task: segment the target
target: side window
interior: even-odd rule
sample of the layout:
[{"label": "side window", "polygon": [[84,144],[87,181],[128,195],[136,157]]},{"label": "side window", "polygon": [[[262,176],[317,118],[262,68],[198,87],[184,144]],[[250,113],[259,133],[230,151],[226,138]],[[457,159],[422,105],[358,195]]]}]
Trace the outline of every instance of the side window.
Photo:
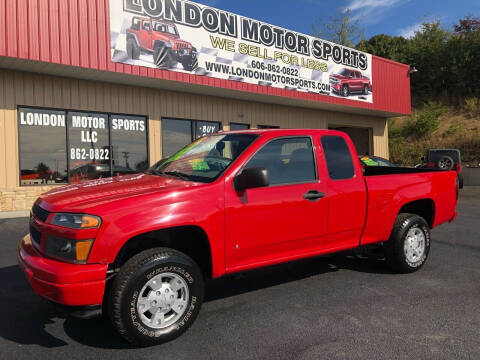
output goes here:
[{"label": "side window", "polygon": [[138,30],[136,31],[140,30],[140,20],[137,18],[133,18],[132,23],[132,29],[134,30]]},{"label": "side window", "polygon": [[316,177],[315,164],[311,139],[307,137],[299,137],[295,138],[283,138],[271,141],[258,151],[248,163],[245,167],[260,167],[268,169],[271,185],[302,183],[312,182],[316,181]]},{"label": "side window", "polygon": [[354,178],[354,167],[350,151],[347,144],[343,138],[338,136],[323,136],[321,141],[325,156],[329,175],[332,180],[342,180]]},{"label": "side window", "polygon": [[151,29],[150,27],[150,23],[146,21],[143,21],[142,25],[144,30],[148,31],[149,33]]}]

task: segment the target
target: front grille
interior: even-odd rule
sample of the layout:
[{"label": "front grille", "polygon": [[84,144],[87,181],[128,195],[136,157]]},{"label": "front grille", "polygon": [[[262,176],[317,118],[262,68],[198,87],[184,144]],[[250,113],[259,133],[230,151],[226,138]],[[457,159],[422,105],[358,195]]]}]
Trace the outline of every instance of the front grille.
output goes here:
[{"label": "front grille", "polygon": [[188,48],[188,45],[184,43],[177,43],[177,49],[179,50]]},{"label": "front grille", "polygon": [[37,245],[40,245],[41,237],[41,233],[35,228],[31,224],[29,229],[31,238]]},{"label": "front grille", "polygon": [[34,216],[34,217],[43,222],[45,222],[47,219],[50,213],[42,208],[36,204],[35,203],[32,209],[32,212]]}]

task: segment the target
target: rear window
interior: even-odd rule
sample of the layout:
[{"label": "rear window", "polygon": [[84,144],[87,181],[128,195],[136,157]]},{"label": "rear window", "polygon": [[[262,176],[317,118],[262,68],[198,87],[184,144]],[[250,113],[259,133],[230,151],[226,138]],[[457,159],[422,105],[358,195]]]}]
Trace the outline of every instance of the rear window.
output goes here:
[{"label": "rear window", "polygon": [[326,160],[329,175],[332,180],[340,180],[351,179],[354,175],[354,169],[353,162],[350,151],[347,144],[343,138],[338,136],[323,136],[321,140]]}]

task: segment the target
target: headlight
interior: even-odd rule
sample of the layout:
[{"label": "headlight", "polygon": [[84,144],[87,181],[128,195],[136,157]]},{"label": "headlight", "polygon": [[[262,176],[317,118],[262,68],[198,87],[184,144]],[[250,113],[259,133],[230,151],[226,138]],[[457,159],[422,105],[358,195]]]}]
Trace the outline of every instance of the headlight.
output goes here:
[{"label": "headlight", "polygon": [[91,215],[81,214],[60,213],[56,213],[52,219],[51,224],[63,227],[75,229],[80,229],[97,228],[101,225],[101,220],[99,217]]},{"label": "headlight", "polygon": [[77,240],[61,238],[53,236],[47,236],[45,240],[45,252],[50,256],[71,262],[78,263],[86,263],[93,243],[93,239],[87,240]]}]

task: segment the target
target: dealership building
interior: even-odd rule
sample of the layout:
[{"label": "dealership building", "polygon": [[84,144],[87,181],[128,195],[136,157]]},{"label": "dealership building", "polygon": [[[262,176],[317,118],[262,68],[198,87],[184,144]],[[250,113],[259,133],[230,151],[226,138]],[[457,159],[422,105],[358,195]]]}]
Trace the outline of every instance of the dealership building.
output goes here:
[{"label": "dealership building", "polygon": [[0,212],[28,210],[40,193],[61,185],[140,171],[177,151],[196,138],[220,131],[255,128],[298,128],[339,129],[351,135],[359,153],[388,157],[388,117],[411,114],[409,66],[367,54],[217,9],[181,0],[0,0]]}]

